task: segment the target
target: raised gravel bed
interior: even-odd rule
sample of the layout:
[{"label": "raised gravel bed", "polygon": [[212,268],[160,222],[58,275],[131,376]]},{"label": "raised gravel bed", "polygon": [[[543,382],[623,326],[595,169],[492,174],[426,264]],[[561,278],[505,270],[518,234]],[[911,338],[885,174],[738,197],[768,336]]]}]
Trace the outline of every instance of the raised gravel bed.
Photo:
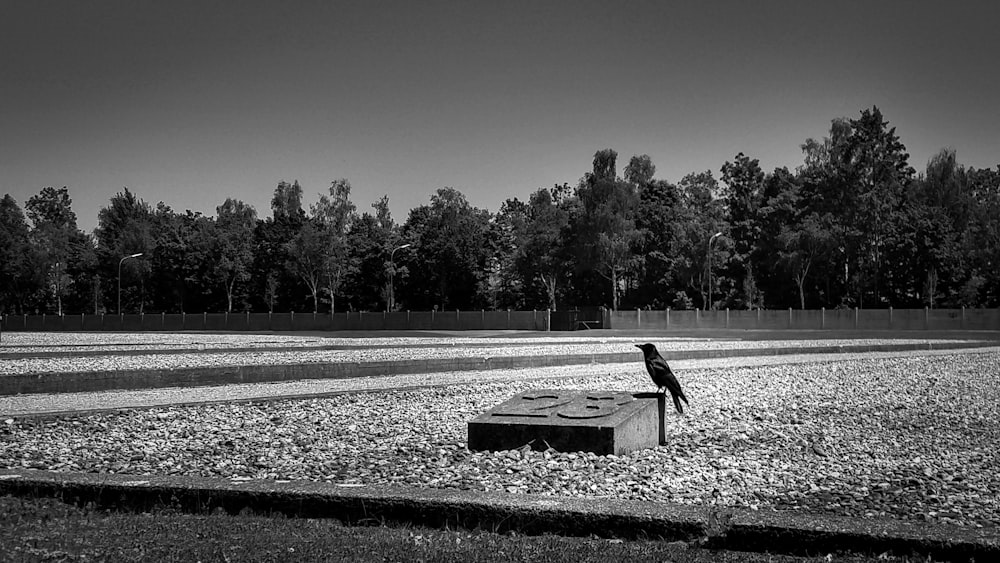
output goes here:
[{"label": "raised gravel bed", "polygon": [[[113,353],[104,356],[32,357],[5,357],[0,350],[0,376],[10,375],[137,371],[171,369],[198,369],[218,367],[380,362],[474,358],[488,359],[493,358],[547,356],[587,356],[619,354],[641,357],[634,345],[637,341],[630,338],[564,340],[530,339],[511,345],[507,340],[485,339],[458,339],[424,343],[421,347],[404,346],[401,340],[416,343],[419,339],[388,339],[380,338],[350,339],[353,347],[335,350],[313,349],[300,342],[298,348],[285,351],[267,350],[230,352],[225,347],[241,346],[244,342],[236,337],[217,344],[217,348],[187,354],[169,353],[158,354],[152,353],[130,356]],[[655,341],[661,352],[705,350],[751,350],[764,351],[777,349],[818,348],[834,351],[838,348],[947,347],[961,347],[993,344],[963,339],[835,339],[818,341],[794,340],[749,341],[672,338]],[[323,339],[327,344],[336,339]]]},{"label": "raised gravel bed", "polygon": [[468,452],[465,442],[467,421],[515,393],[530,387],[648,390],[650,385],[640,363],[609,365],[606,373],[585,378],[495,382],[418,390],[365,392],[321,399],[161,408],[53,419],[0,420],[0,467],[115,473],[221,476],[234,479],[323,480],[346,486],[362,484],[406,484],[424,487],[643,500],[657,502],[819,512],[866,518],[886,516],[911,520],[928,520],[971,526],[1000,526],[1000,478],[997,474],[1000,412],[1000,353],[993,351],[902,358],[856,359],[826,363],[686,370],[679,373],[692,404],[685,417],[669,417],[668,445],[620,457],[534,451]]}]

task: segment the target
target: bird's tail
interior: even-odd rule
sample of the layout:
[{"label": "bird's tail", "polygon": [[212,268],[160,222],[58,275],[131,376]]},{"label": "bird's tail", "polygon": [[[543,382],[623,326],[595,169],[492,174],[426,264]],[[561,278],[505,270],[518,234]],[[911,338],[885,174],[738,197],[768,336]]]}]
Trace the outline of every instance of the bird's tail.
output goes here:
[{"label": "bird's tail", "polygon": [[[676,409],[678,413],[683,414],[683,408],[681,404],[680,399],[684,395],[677,396],[679,395],[674,395],[673,397],[673,401]],[[686,398],[684,402],[687,402]]]}]

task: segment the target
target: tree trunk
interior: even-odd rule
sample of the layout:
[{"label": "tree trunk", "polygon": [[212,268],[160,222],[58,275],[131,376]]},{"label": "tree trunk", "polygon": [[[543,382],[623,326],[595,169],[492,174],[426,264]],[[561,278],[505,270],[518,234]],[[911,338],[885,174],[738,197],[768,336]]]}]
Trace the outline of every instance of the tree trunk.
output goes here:
[{"label": "tree trunk", "polygon": [[547,293],[549,304],[549,309],[555,311],[556,309],[556,275],[547,278],[544,274],[539,274],[540,279],[545,287]]},{"label": "tree trunk", "polygon": [[617,312],[618,308],[618,274],[616,269],[612,267],[611,272],[612,294],[612,310]]}]

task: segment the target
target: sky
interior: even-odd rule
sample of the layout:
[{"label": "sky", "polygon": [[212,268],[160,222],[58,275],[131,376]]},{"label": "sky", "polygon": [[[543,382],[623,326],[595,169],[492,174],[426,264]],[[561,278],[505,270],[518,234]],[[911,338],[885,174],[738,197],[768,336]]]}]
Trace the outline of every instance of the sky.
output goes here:
[{"label": "sky", "polygon": [[278,182],[299,180],[307,207],[337,179],[347,177],[359,212],[386,194],[398,223],[442,187],[455,187],[475,206],[496,212],[507,198],[527,199],[537,188],[576,182],[590,169],[594,152],[606,148],[617,150],[619,174],[632,155],[650,154],[658,177],[675,183],[688,173],[710,170],[719,178],[721,165],[741,152],[759,160],[764,171],[802,165],[801,143],[828,135],[831,120],[877,106],[904,143],[918,172],[942,148],[954,149],[963,165],[986,169],[1000,164],[1000,39],[998,2],[842,1],[485,1],[156,1],[0,0],[0,194],[11,194],[21,207],[44,187],[68,187],[81,229],[96,228],[99,209],[125,187],[153,206],[162,201],[181,214],[188,209],[210,215],[229,196],[253,205],[261,217],[270,216],[270,199]]}]

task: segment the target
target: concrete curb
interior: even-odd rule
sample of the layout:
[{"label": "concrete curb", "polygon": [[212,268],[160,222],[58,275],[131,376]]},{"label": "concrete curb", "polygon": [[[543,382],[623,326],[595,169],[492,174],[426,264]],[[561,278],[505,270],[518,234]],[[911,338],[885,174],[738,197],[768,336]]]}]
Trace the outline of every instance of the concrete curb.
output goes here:
[{"label": "concrete curb", "polygon": [[1000,560],[1000,530],[992,528],[975,529],[955,526],[884,519],[861,519],[789,512],[773,512],[721,507],[699,507],[632,501],[534,496],[378,485],[349,487],[320,482],[229,480],[215,478],[68,473],[33,470],[0,470],[0,494],[34,497],[54,497],[73,503],[127,511],[144,511],[157,507],[171,507],[198,514],[221,509],[233,515],[247,509],[256,513],[315,518],[335,518],[351,524],[374,522],[538,534],[683,541],[714,549],[793,554],[797,555],[838,552],[920,554],[943,560]]},{"label": "concrete curb", "polygon": [[[455,358],[366,362],[231,366],[130,371],[126,370],[61,373],[36,373],[0,376],[0,395],[39,393],[62,393],[219,385],[242,383],[259,383],[311,379],[398,375],[452,371],[472,371],[502,369],[520,369],[572,365],[638,362],[642,357],[636,352],[585,354]],[[886,352],[921,350],[965,349],[995,346],[994,341],[973,341],[969,342],[932,342],[903,344],[831,345],[745,349],[684,350],[662,353],[667,360],[678,360],[799,354]]]}]

